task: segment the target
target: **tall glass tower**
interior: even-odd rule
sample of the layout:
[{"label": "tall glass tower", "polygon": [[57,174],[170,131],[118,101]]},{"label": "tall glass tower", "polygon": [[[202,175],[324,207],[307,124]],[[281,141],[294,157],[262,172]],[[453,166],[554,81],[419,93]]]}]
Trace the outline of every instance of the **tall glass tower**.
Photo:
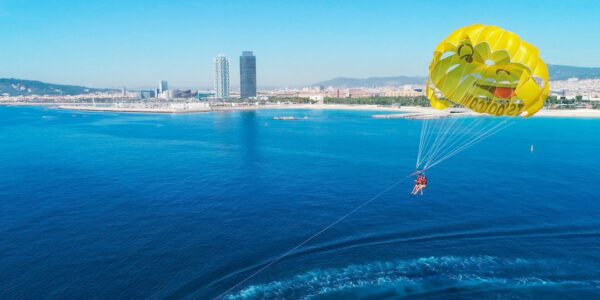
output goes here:
[{"label": "tall glass tower", "polygon": [[248,98],[257,96],[256,87],[256,57],[254,56],[252,51],[243,51],[240,57],[240,92],[241,98]]},{"label": "tall glass tower", "polygon": [[168,82],[164,80],[160,80],[162,81],[159,81],[158,92],[162,94],[164,92],[168,90]]},{"label": "tall glass tower", "polygon": [[214,73],[215,77],[214,81],[215,95],[216,99],[225,99],[229,98],[229,62],[227,58],[223,55],[218,55],[214,60],[215,65],[215,69]]}]

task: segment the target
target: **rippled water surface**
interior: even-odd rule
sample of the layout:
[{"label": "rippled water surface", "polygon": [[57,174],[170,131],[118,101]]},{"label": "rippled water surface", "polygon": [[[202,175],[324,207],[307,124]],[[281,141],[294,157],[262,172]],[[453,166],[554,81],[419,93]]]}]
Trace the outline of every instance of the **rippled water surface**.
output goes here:
[{"label": "rippled water surface", "polygon": [[[84,113],[33,108],[2,108],[0,114],[0,299],[86,299],[93,298],[208,299],[216,297],[297,244],[414,170],[421,121],[371,119],[372,112],[326,111],[270,111],[224,112],[188,115],[163,115]],[[424,196],[409,197],[411,186],[407,180],[339,224],[227,294],[227,299],[396,299],[407,297],[422,299],[600,299],[600,120],[534,118],[521,121],[429,171],[429,186]],[[273,116],[309,117],[299,121],[273,121]]]}]

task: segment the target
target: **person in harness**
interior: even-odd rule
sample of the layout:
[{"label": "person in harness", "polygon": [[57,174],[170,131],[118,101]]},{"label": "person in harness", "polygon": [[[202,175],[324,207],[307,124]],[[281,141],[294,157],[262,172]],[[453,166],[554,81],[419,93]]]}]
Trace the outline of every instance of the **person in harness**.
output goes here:
[{"label": "person in harness", "polygon": [[427,178],[423,173],[419,172],[415,181],[415,184],[412,193],[412,195],[415,195],[419,193],[419,191],[422,196],[423,194],[423,189],[426,188],[427,184]]}]

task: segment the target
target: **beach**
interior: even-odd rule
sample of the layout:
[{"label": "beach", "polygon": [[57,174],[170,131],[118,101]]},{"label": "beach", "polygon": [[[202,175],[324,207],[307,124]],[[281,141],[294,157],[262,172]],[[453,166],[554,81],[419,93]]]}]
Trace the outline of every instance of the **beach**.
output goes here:
[{"label": "beach", "polygon": [[553,110],[543,109],[538,112],[534,117],[547,117],[570,118],[600,118],[600,110],[587,109],[565,110]]},{"label": "beach", "polygon": [[[57,106],[58,109],[88,111],[106,112],[141,113],[198,113],[212,111],[229,111],[252,110],[327,110],[360,111],[389,112],[419,114],[438,114],[442,112],[430,107],[407,106],[356,105],[344,104],[275,104],[253,105],[243,105],[237,104],[231,105],[212,105],[208,106],[204,103],[177,103],[166,106],[148,107],[143,105],[133,106],[122,105],[120,106],[102,106],[80,105],[61,105]],[[542,109],[533,117],[579,118],[600,118],[600,110],[586,109]]]},{"label": "beach", "polygon": [[[366,111],[405,114],[413,114],[436,115],[443,114],[444,112],[430,107],[412,106],[390,106],[359,104],[355,105],[349,104],[245,104],[234,103],[217,104],[186,102],[169,103],[168,105],[161,105],[141,103],[119,103],[115,105],[99,105],[64,103],[40,103],[18,102],[2,102],[0,106],[42,106],[64,110],[99,112],[132,113],[163,114],[177,114],[204,113],[214,111],[235,111],[258,110],[329,110],[352,111]],[[542,109],[532,117],[569,118],[600,118],[600,110],[594,109]],[[481,115],[476,113],[470,113],[469,116],[476,116]],[[391,117],[386,117],[385,119],[391,119]]]},{"label": "beach", "polygon": [[[436,114],[443,112],[430,107],[410,106],[391,106],[369,105],[330,104],[301,104],[275,105],[245,106],[212,107],[213,111],[243,110],[268,109],[296,110],[297,109],[328,110],[361,111],[409,113]],[[542,109],[533,116],[536,117],[553,117],[576,118],[600,118],[600,110],[588,109]],[[470,114],[474,116],[479,114]]]}]

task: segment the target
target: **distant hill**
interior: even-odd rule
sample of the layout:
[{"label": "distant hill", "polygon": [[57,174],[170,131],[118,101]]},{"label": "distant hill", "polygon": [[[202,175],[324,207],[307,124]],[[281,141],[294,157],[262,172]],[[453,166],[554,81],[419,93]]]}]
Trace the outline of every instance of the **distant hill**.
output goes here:
[{"label": "distant hill", "polygon": [[110,89],[105,89],[89,88],[80,86],[70,85],[52,84],[39,81],[17,79],[11,78],[0,78],[0,95],[7,94],[11,96],[28,95],[74,95],[108,91],[113,91]]},{"label": "distant hill", "polygon": [[[387,86],[396,86],[410,84],[425,84],[427,77],[411,76],[394,76],[392,77],[381,77],[359,78],[351,78],[341,77],[316,83],[313,85],[318,86],[322,85],[326,87],[330,86],[342,88],[358,87]],[[565,80],[570,78],[589,79],[600,78],[600,67],[580,67],[561,65],[548,64],[550,80]]]},{"label": "distant hill", "polygon": [[391,77],[380,77],[358,78],[349,78],[341,77],[316,83],[313,85],[318,86],[323,86],[327,87],[329,86],[345,88],[352,87],[361,87],[384,86],[394,86],[412,84],[422,84],[424,85],[427,79],[426,77],[412,76],[395,76]]},{"label": "distant hill", "polygon": [[600,78],[600,67],[579,67],[562,65],[558,65],[548,64],[548,68],[550,76],[550,80],[565,80],[570,78],[589,79]]}]

